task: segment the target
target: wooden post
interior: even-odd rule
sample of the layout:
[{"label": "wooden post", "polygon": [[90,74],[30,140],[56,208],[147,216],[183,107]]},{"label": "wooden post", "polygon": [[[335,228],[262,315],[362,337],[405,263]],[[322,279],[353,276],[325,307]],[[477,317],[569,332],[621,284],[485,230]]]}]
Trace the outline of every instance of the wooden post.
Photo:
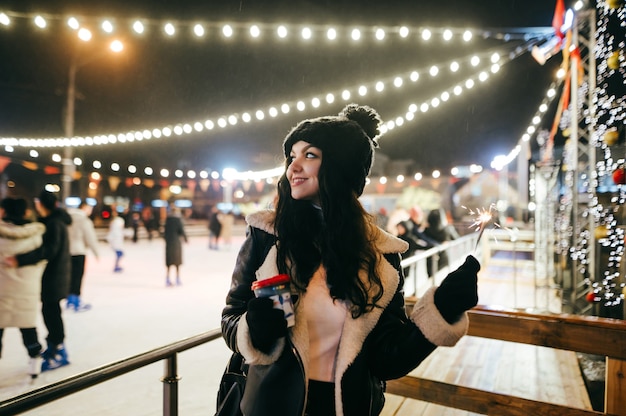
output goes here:
[{"label": "wooden post", "polygon": [[607,357],[606,359],[605,390],[605,413],[615,415],[626,416],[626,361]]}]

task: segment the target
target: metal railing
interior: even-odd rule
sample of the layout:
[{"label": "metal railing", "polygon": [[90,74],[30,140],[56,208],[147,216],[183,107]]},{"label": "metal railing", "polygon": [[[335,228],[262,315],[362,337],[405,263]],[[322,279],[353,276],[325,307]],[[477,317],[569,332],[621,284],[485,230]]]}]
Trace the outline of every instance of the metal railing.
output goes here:
[{"label": "metal railing", "polygon": [[163,384],[163,416],[178,416],[178,383],[179,377],[177,373],[177,354],[222,337],[221,329],[215,329],[210,331],[194,336],[121,360],[73,376],[0,402],[0,416],[12,415],[27,411],[101,383],[141,368],[159,361],[165,360],[164,376],[161,380]]},{"label": "metal railing", "polygon": [[[472,233],[434,247],[426,250],[416,251],[412,256],[402,260],[401,265],[406,271],[404,291],[406,296],[421,295],[419,292],[420,286],[437,284],[439,271],[438,265],[439,261],[439,257],[441,253],[446,253],[449,263],[447,267],[451,271],[463,263],[467,255],[472,254],[480,259],[481,246],[475,247],[479,236],[475,233]],[[419,281],[420,277],[427,280],[423,282]]]}]

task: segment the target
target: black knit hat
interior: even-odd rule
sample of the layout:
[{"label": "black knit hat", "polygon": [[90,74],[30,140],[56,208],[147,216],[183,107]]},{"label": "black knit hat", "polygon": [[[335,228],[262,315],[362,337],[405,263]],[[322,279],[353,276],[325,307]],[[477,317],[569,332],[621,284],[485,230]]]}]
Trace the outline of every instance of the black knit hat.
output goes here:
[{"label": "black knit hat", "polygon": [[43,206],[50,211],[54,210],[56,208],[56,204],[58,200],[55,194],[44,189],[40,192],[39,196],[39,200],[42,206]]},{"label": "black knit hat", "polygon": [[0,203],[0,207],[4,209],[5,213],[5,218],[10,219],[22,219],[26,213],[27,205],[26,200],[22,198],[14,198],[8,197],[3,199]]},{"label": "black knit hat", "polygon": [[283,146],[285,158],[289,157],[293,144],[299,141],[305,141],[322,150],[322,165],[320,169],[327,175],[332,175],[333,182],[355,192],[357,196],[361,195],[374,160],[374,149],[378,147],[379,126],[381,122],[381,118],[375,110],[367,106],[360,106],[356,104],[349,104],[336,116],[328,116],[305,120],[301,122],[289,132],[284,141]]}]

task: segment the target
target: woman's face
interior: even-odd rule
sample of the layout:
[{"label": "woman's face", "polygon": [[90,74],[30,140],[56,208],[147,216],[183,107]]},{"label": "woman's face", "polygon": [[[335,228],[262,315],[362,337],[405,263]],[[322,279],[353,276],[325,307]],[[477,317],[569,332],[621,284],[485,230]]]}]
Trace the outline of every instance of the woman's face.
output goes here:
[{"label": "woman's face", "polygon": [[308,200],[319,205],[319,179],[318,181],[319,172],[322,161],[322,150],[304,141],[298,141],[292,146],[289,158],[290,161],[287,170],[286,175],[290,185],[292,198],[296,200]]}]

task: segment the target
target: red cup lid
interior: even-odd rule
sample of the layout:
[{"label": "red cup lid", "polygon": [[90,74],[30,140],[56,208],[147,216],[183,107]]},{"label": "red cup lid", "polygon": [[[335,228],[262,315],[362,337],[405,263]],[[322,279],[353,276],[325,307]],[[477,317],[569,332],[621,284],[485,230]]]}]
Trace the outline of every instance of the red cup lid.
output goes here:
[{"label": "red cup lid", "polygon": [[270,278],[256,281],[252,283],[252,290],[260,289],[260,288],[277,285],[287,283],[291,280],[288,274],[280,274]]}]

